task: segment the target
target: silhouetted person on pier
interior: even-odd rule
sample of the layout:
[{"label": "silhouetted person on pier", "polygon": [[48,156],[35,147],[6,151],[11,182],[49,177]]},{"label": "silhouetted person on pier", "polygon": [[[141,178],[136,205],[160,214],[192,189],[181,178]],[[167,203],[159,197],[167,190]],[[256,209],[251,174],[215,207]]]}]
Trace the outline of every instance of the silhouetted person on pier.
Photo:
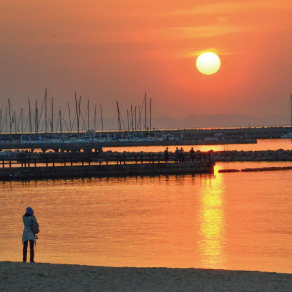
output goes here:
[{"label": "silhouetted person on pier", "polygon": [[32,226],[32,221],[38,222],[33,214],[34,212],[31,207],[27,207],[25,215],[22,216],[24,225],[23,236],[22,235],[23,249],[23,262],[27,262],[27,255],[28,241],[30,244],[30,262],[34,264],[34,246],[36,243],[36,238],[31,228]]},{"label": "silhouetted person on pier", "polygon": [[168,146],[164,152],[165,162],[168,162],[169,158]]},{"label": "silhouetted person on pier", "polygon": [[181,146],[181,149],[179,151],[179,161],[182,162],[184,161],[184,150]]},{"label": "silhouetted person on pier", "polygon": [[191,160],[193,163],[195,156],[195,152],[193,148],[193,146],[190,151]]},{"label": "silhouetted person on pier", "polygon": [[180,155],[179,151],[180,152],[178,148],[177,146],[174,154],[175,158],[175,162],[179,162]]}]

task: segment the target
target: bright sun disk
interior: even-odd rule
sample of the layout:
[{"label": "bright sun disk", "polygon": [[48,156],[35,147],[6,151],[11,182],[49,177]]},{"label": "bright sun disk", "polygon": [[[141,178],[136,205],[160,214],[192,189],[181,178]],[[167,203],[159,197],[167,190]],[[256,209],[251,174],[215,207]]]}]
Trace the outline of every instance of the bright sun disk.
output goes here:
[{"label": "bright sun disk", "polygon": [[204,52],[206,53],[202,53],[197,59],[196,62],[196,66],[199,71],[204,74],[209,75],[216,73],[219,69],[221,65],[221,63],[220,59],[215,53],[209,52]]}]

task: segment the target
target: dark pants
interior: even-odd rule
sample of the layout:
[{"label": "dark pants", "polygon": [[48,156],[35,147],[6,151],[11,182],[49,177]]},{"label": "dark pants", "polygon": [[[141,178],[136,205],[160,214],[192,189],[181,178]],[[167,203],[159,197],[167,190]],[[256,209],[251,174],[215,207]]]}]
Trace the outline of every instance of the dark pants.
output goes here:
[{"label": "dark pants", "polygon": [[[30,240],[29,239],[30,245],[30,262],[33,262],[34,260],[34,241]],[[27,258],[27,253],[28,241],[25,241],[23,244],[23,261],[26,262]]]}]

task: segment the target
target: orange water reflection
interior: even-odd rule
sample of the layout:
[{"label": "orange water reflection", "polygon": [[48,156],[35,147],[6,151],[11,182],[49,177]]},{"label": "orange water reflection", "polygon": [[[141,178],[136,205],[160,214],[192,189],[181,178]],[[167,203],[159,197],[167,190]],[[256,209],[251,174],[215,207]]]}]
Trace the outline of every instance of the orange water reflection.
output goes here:
[{"label": "orange water reflection", "polygon": [[200,222],[200,241],[198,242],[202,258],[202,266],[205,268],[217,268],[224,269],[226,260],[224,254],[225,232],[225,217],[223,193],[224,187],[223,176],[218,176],[203,188],[200,200],[199,220]]},{"label": "orange water reflection", "polygon": [[202,175],[139,177],[67,180],[27,182],[6,182],[0,184],[0,218],[2,225],[10,228],[0,228],[0,261],[21,261],[21,243],[22,225],[21,216],[27,206],[32,206],[40,223],[41,229],[37,247],[36,260],[41,262],[96,265],[103,266],[131,266],[195,268],[212,268],[288,272],[292,273],[292,238],[291,234],[292,222],[291,171],[243,173],[218,173],[218,168],[245,168],[258,166],[289,166],[292,162],[254,163],[241,163],[216,163],[215,175]]}]

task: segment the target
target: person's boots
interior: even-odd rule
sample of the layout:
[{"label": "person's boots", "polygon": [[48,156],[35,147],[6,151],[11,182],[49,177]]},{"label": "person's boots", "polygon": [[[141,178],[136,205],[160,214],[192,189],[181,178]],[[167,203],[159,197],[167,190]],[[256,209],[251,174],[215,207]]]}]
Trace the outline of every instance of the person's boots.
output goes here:
[{"label": "person's boots", "polygon": [[32,243],[30,246],[30,262],[33,263],[34,263],[34,246]]},{"label": "person's boots", "polygon": [[27,258],[27,245],[26,247],[24,243],[23,248],[23,262],[26,262]]}]

